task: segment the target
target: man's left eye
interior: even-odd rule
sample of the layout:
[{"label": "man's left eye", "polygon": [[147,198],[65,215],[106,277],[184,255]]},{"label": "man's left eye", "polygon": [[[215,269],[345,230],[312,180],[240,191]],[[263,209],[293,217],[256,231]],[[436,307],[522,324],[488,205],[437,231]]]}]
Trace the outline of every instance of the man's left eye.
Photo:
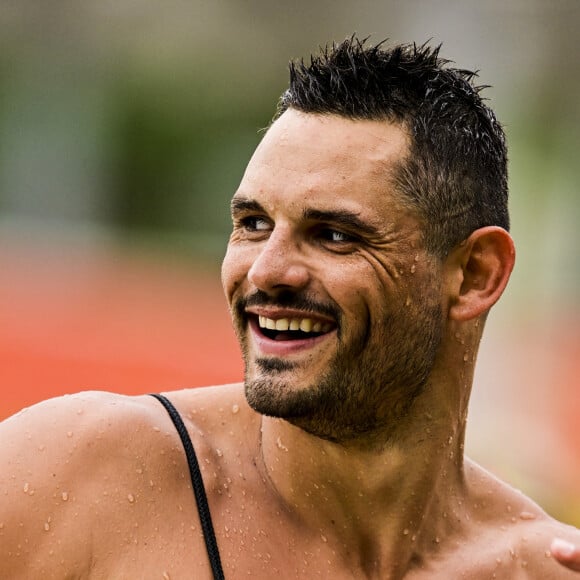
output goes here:
[{"label": "man's left eye", "polygon": [[322,237],[328,241],[336,243],[344,243],[353,241],[352,236],[340,231],[328,228],[330,229],[324,229],[321,233]]}]

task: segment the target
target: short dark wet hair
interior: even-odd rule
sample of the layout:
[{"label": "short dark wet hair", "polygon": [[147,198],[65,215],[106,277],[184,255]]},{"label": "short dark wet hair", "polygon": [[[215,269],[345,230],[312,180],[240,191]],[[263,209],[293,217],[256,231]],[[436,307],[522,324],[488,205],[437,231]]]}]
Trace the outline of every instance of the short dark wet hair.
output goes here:
[{"label": "short dark wet hair", "polygon": [[308,113],[337,115],[355,120],[384,120],[400,124],[410,136],[410,153],[393,173],[394,184],[404,200],[417,212],[424,225],[424,241],[427,248],[441,258],[478,228],[493,224],[509,230],[507,171],[507,152],[504,132],[494,113],[484,102],[480,94],[484,86],[475,85],[476,72],[449,67],[450,62],[439,56],[440,46],[406,44],[389,47],[383,42],[373,46],[353,36],[340,43],[325,47],[307,63],[302,60],[290,62],[290,84],[279,100],[275,120],[289,108]]}]

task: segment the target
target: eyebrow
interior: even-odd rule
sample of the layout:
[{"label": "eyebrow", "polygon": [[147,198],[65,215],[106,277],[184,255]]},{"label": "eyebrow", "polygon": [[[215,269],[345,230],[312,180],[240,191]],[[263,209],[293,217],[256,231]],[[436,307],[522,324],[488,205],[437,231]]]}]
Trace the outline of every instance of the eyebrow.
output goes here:
[{"label": "eyebrow", "polygon": [[263,206],[256,201],[243,197],[233,197],[230,204],[232,214],[239,212],[250,211],[266,212]]}]

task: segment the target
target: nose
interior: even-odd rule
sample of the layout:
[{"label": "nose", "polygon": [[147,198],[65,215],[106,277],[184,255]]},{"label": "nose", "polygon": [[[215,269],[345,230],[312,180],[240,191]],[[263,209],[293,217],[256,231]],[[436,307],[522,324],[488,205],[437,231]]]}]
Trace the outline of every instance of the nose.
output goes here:
[{"label": "nose", "polygon": [[275,229],[263,244],[248,273],[248,280],[257,288],[269,294],[275,294],[287,290],[297,290],[305,287],[309,280],[309,271],[299,242],[292,239],[282,231]]}]

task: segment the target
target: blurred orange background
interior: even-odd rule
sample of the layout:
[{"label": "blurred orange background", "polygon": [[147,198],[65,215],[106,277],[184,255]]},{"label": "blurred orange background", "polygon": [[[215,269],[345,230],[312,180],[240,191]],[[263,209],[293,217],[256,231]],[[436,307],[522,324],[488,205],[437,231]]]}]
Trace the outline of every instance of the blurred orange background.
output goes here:
[{"label": "blurred orange background", "polygon": [[0,251],[0,268],[4,282],[0,287],[0,383],[3,387],[0,402],[0,419],[42,399],[73,392],[94,389],[136,394],[242,380],[241,361],[215,266],[192,265],[181,259],[130,250],[122,250],[54,240],[34,243],[4,239]]}]

